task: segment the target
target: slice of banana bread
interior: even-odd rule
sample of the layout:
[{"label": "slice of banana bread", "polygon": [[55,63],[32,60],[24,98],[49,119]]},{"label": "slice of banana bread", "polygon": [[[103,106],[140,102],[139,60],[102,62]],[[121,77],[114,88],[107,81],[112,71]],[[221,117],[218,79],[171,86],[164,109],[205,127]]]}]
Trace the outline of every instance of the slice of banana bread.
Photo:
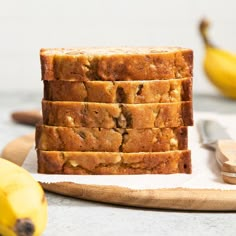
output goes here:
[{"label": "slice of banana bread", "polygon": [[72,127],[84,127],[107,128],[141,128],[168,127],[189,126],[193,124],[192,111],[192,102],[166,103],[131,104],[115,104],[100,103],[78,102],[55,102],[43,100],[42,104],[43,124],[50,125]]},{"label": "slice of banana bread", "polygon": [[41,49],[40,53],[42,77],[43,80],[64,80],[77,81],[100,80],[106,81],[133,80],[144,80],[167,79],[181,78],[188,77],[192,77],[193,59],[193,51],[190,49],[186,49],[178,47],[126,47],[120,48],[69,48],[67,49],[63,48]]},{"label": "slice of banana bread", "polygon": [[165,103],[187,101],[192,101],[192,78],[186,78],[184,79],[158,80],[146,81],[89,81],[85,82],[71,81],[58,81],[54,80],[50,81],[44,81],[44,99],[52,101],[71,101],[88,102],[111,103],[125,103],[129,104],[152,103]]},{"label": "slice of banana bread", "polygon": [[117,152],[73,152],[51,151],[47,151],[37,150],[38,162],[38,173],[55,174],[75,174],[79,175],[94,174],[104,175],[109,174],[161,174],[186,173],[191,173],[191,152],[188,150],[180,151],[158,152],[123,153]]},{"label": "slice of banana bread", "polygon": [[172,150],[183,150],[188,148],[188,140],[187,127],[169,128],[135,129],[115,129],[93,128],[87,128],[83,127],[77,128],[61,127],[41,125],[36,125],[36,148],[41,150],[52,151],[88,151],[121,152],[156,152]]}]

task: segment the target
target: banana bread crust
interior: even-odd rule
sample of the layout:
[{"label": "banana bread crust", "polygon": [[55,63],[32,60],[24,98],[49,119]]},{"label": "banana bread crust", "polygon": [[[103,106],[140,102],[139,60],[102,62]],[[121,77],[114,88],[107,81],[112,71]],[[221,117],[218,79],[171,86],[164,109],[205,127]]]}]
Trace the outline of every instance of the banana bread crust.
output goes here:
[{"label": "banana bread crust", "polygon": [[90,175],[94,174],[105,175],[140,174],[162,174],[185,173],[190,174],[192,170],[191,165],[191,152],[188,150],[180,151],[158,152],[153,152],[149,153],[145,152],[133,153],[107,152],[73,152],[51,151],[47,151],[37,150],[38,164],[38,172],[48,174],[69,174],[84,175],[88,174]]},{"label": "banana bread crust", "polygon": [[89,81],[85,82],[71,81],[44,81],[44,99],[51,101],[72,101],[87,102],[110,103],[124,103],[129,104],[152,103],[165,103],[187,101],[192,101],[192,82],[191,78],[186,78],[184,79],[161,80],[143,81],[114,81],[116,82],[108,81]]},{"label": "banana bread crust", "polygon": [[78,102],[67,102],[55,101],[57,102],[43,100],[42,105],[43,123],[47,125],[63,126],[68,127],[79,127],[112,128],[136,128],[140,129],[145,128],[152,128],[157,127],[159,128],[166,127],[191,126],[193,124],[192,103],[191,101],[187,102],[169,103],[158,103],[136,104],[114,104],[100,103]]},{"label": "banana bread crust", "polygon": [[92,128],[84,128],[86,127],[77,128],[61,127],[41,125],[36,125],[36,149],[48,151],[71,151],[112,152],[156,152],[174,150],[184,150],[188,148],[188,136],[187,127],[169,128],[137,129],[114,129]]},{"label": "banana bread crust", "polygon": [[143,80],[170,79],[177,78],[192,77],[193,61],[193,51],[190,49],[186,49],[178,47],[163,47],[159,48],[155,47],[139,47],[127,48],[67,48],[41,49],[40,53],[42,80],[59,80],[82,81],[95,80],[108,81]]}]

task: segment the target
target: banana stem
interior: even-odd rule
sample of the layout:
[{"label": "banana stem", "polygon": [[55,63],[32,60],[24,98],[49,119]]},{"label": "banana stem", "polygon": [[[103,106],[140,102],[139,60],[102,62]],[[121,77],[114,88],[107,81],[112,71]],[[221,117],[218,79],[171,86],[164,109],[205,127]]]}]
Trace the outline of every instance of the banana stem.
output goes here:
[{"label": "banana stem", "polygon": [[208,46],[213,47],[215,46],[210,42],[210,41],[208,37],[208,29],[210,24],[208,20],[204,19],[200,22],[199,26],[199,30],[202,37],[204,43],[206,47]]}]

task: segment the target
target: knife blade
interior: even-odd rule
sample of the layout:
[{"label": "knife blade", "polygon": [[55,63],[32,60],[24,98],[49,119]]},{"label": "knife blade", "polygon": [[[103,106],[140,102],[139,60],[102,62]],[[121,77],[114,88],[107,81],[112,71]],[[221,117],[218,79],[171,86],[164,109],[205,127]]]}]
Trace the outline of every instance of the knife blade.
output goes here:
[{"label": "knife blade", "polygon": [[216,159],[221,169],[221,172],[223,180],[228,183],[232,184],[236,184],[236,141],[232,139],[225,129],[219,122],[212,120],[200,119],[197,124],[200,135],[202,146],[208,148],[209,148],[215,151],[215,155]]}]

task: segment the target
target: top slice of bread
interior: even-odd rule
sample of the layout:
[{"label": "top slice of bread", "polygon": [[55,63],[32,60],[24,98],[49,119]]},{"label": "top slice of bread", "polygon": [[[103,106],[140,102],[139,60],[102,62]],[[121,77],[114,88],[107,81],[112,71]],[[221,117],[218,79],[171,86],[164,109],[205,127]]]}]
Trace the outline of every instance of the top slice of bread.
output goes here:
[{"label": "top slice of bread", "polygon": [[81,81],[97,80],[104,81],[118,81],[141,80],[174,79],[188,77],[192,77],[193,63],[193,50],[177,47],[122,47],[120,48],[69,48],[67,49],[63,48],[41,49],[40,53],[42,77],[43,80],[58,80]]}]

